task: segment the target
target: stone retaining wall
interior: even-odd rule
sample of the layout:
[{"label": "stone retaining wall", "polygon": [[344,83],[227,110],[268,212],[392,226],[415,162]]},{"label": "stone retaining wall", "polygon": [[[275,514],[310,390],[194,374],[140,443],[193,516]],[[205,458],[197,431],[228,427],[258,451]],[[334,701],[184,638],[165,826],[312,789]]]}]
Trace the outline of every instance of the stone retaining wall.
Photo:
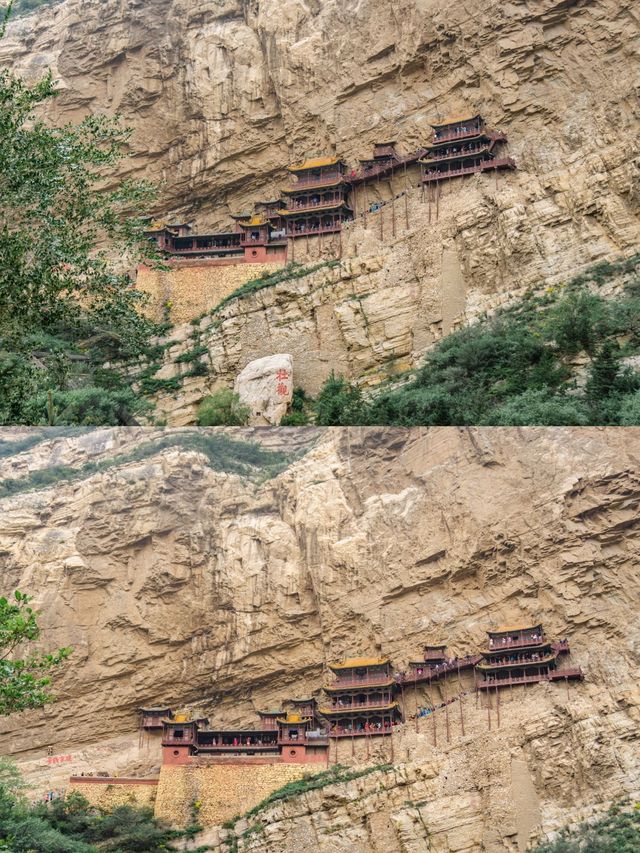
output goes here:
[{"label": "stone retaining wall", "polygon": [[106,810],[110,810],[120,805],[127,804],[135,804],[139,806],[154,805],[158,783],[158,779],[124,779],[92,777],[80,778],[72,777],[66,792],[67,796],[74,792],[80,793],[93,805]]},{"label": "stone retaining wall", "polygon": [[[187,825],[196,816],[199,823],[204,826],[213,826],[223,823],[255,806],[274,791],[288,783],[318,772],[320,768],[289,764],[252,764],[248,766],[241,764],[218,763],[208,766],[162,766],[155,808],[156,817],[177,826]],[[194,808],[195,803],[200,803],[200,808]]]},{"label": "stone retaining wall", "polygon": [[214,260],[184,260],[172,261],[168,271],[154,270],[142,265],[138,270],[136,288],[150,295],[151,299],[148,312],[153,319],[160,322],[168,317],[173,323],[184,323],[213,308],[223,299],[246,282],[274,272],[284,266],[284,262],[268,263],[246,263],[242,261],[218,261]]}]

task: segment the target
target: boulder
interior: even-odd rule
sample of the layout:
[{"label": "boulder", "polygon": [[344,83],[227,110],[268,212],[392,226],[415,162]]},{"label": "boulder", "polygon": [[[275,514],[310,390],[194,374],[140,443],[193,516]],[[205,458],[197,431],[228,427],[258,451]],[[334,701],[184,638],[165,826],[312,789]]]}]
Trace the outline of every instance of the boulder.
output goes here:
[{"label": "boulder", "polygon": [[292,401],[293,383],[293,362],[290,354],[276,354],[249,362],[235,380],[234,389],[243,404],[251,409],[250,426],[278,425]]}]

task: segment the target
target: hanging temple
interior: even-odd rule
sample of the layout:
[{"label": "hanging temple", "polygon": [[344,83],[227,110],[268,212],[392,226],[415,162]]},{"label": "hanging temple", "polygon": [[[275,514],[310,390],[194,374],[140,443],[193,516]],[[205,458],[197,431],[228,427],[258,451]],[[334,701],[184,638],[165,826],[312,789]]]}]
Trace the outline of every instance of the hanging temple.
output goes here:
[{"label": "hanging temple", "polygon": [[[465,671],[473,675],[475,692],[479,693],[545,682],[568,682],[583,679],[581,667],[561,666],[561,659],[570,652],[568,640],[553,641],[547,638],[541,624],[530,626],[504,626],[489,632],[485,647],[477,653],[463,657],[448,657],[446,645],[426,645],[421,660],[409,661],[407,671],[397,673],[388,658],[355,658],[328,665],[334,678],[323,686],[324,700],[311,697],[289,700],[286,708],[258,711],[259,722],[252,729],[231,729],[211,728],[207,718],[172,712],[168,706],[140,709],[140,725],[143,732],[161,737],[163,765],[181,765],[211,761],[242,763],[243,759],[264,763],[329,764],[331,742],[343,738],[378,738],[392,735],[395,729],[407,722],[404,711],[405,690],[415,690],[418,684],[426,686]],[[416,715],[427,716],[439,709],[434,707],[417,710]]]},{"label": "hanging temple", "polygon": [[210,259],[225,263],[265,263],[295,261],[295,244],[301,238],[332,241],[338,240],[337,253],[341,255],[341,235],[344,224],[369,215],[377,212],[385,202],[369,202],[366,188],[372,183],[404,176],[405,190],[398,195],[407,197],[407,167],[420,166],[420,184],[430,203],[437,202],[442,181],[479,173],[516,169],[515,161],[503,153],[507,140],[505,134],[488,129],[482,115],[459,115],[433,125],[432,142],[415,152],[403,156],[397,149],[395,141],[375,144],[372,158],[360,161],[360,169],[349,169],[343,160],[335,156],[312,159],[288,166],[293,179],[280,198],[258,203],[255,212],[232,215],[235,225],[233,230],[211,234],[192,234],[190,223],[152,222],[145,233],[166,259]]}]

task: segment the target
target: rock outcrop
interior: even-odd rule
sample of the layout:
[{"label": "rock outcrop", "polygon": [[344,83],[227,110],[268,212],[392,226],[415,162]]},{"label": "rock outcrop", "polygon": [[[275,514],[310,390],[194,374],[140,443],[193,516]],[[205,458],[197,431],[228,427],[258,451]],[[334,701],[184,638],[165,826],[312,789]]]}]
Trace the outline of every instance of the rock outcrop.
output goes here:
[{"label": "rock outcrop", "polygon": [[[134,129],[132,155],[122,172],[162,180],[161,211],[194,221],[201,230],[230,225],[229,215],[277,194],[287,181],[286,164],[312,154],[336,152],[353,165],[381,140],[396,139],[403,150],[416,150],[429,140],[429,121],[466,110],[481,111],[491,126],[506,131],[518,170],[498,178],[487,175],[452,181],[436,200],[419,190],[415,173],[408,177],[406,198],[354,225],[343,237],[344,268],[322,278],[293,280],[275,297],[265,294],[223,321],[229,334],[217,337],[210,356],[217,376],[235,375],[252,359],[281,351],[291,352],[311,391],[333,368],[370,383],[416,364],[433,341],[501,294],[566,278],[591,262],[629,252],[640,240],[639,210],[637,76],[638,24],[632,0],[485,4],[482,9],[440,0],[260,0],[155,0],[153,4],[131,1],[69,0],[12,24],[0,48],[0,60],[29,75],[51,66],[62,91],[48,109],[50,118],[75,120],[88,112],[121,112]],[[164,408],[172,424],[188,423],[205,381],[195,376]],[[385,182],[369,187],[369,202],[389,198],[390,188]],[[206,285],[216,294],[219,282]]]},{"label": "rock outcrop", "polygon": [[[428,641],[448,641],[452,653],[465,654],[481,646],[487,629],[502,622],[542,621],[552,637],[570,637],[573,661],[587,673],[584,683],[540,685],[502,697],[499,726],[494,696],[491,713],[470,694],[463,698],[464,734],[458,704],[451,705],[449,741],[442,711],[435,746],[429,720],[410,720],[394,740],[394,752],[353,753],[348,743],[337,757],[340,763],[392,762],[394,771],[314,792],[265,812],[266,851],[294,851],[317,831],[319,851],[336,850],[341,826],[357,851],[380,835],[380,851],[420,850],[424,831],[439,839],[433,850],[524,849],[519,840],[590,814],[615,798],[638,795],[640,710],[637,610],[638,508],[640,501],[637,437],[632,429],[475,429],[387,430],[354,428],[307,433],[308,452],[275,478],[251,480],[211,469],[200,454],[169,447],[146,459],[106,466],[108,456],[144,439],[146,431],[103,430],[92,447],[87,436],[61,438],[48,451],[75,467],[98,452],[104,469],[77,481],[3,498],[0,531],[3,591],[18,587],[37,596],[47,645],[72,645],[75,652],[55,686],[59,701],[45,710],[2,720],[2,752],[14,755],[37,784],[63,788],[65,775],[86,771],[144,775],[158,768],[158,750],[137,737],[138,707],[160,703],[203,709],[215,725],[250,725],[257,711],[295,695],[319,694],[327,662],[349,654],[385,653],[402,669]],[[38,446],[22,454],[37,467],[46,464],[46,454]],[[299,431],[269,430],[285,446]],[[72,760],[49,765],[47,751]],[[2,461],[5,468],[22,467],[18,457]],[[414,697],[404,697],[410,719]]]},{"label": "rock outcrop", "polygon": [[293,363],[290,355],[283,353],[254,360],[245,367],[236,378],[234,389],[243,404],[250,409],[250,422],[252,426],[279,425],[291,402],[293,390]]}]

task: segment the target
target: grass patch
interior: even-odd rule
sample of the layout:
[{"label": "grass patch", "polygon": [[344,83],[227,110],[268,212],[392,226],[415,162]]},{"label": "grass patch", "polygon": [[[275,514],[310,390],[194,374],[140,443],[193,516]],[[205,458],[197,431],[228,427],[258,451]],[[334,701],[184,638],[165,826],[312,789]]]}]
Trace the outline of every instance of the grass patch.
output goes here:
[{"label": "grass patch", "polygon": [[337,765],[323,772],[288,783],[275,791],[243,815],[244,819],[249,819],[265,809],[273,803],[288,799],[313,790],[317,790],[332,784],[348,782],[368,775],[375,772],[386,772],[392,769],[393,765],[389,764],[381,764],[357,770],[351,770],[341,765]]},{"label": "grass patch", "polygon": [[199,360],[203,355],[207,354],[208,350],[206,346],[199,344],[186,351],[175,359],[175,363],[191,363]]},{"label": "grass patch", "polygon": [[170,430],[167,435],[143,444],[131,451],[95,462],[89,462],[77,468],[59,465],[31,472],[24,477],[0,482],[0,498],[46,488],[57,483],[80,481],[105,470],[137,461],[142,461],[170,448],[199,452],[205,455],[209,467],[213,470],[236,474],[262,482],[280,473],[297,458],[297,454],[288,454],[264,449],[259,444],[237,440],[221,434],[204,434],[200,432],[173,434]]},{"label": "grass patch", "polygon": [[85,428],[77,427],[49,427],[41,429],[33,428],[23,437],[14,439],[0,439],[0,458],[5,458],[19,454],[28,450],[50,439],[68,436],[73,437],[90,431],[89,427]]},{"label": "grass patch", "polygon": [[340,261],[332,260],[321,262],[312,266],[304,267],[294,262],[289,264],[282,269],[247,282],[238,288],[226,297],[213,309],[212,314],[218,312],[232,301],[245,298],[266,288],[272,287],[284,281],[295,280],[302,278],[323,268],[333,268],[339,265]]}]

